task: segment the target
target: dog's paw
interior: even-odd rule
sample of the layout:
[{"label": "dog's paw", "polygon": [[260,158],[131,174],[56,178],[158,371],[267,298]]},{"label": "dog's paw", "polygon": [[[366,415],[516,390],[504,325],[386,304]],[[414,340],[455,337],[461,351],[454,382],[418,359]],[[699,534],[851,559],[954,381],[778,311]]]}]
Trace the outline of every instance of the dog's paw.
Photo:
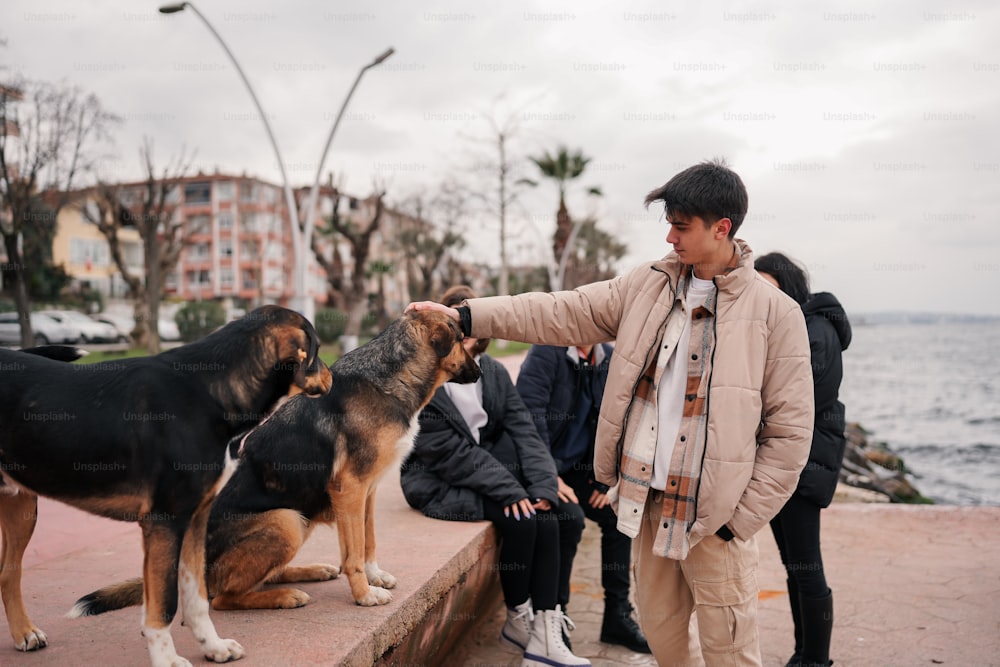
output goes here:
[{"label": "dog's paw", "polygon": [[336,579],[341,574],[341,569],[337,566],[330,564],[318,563],[311,566],[314,570],[315,576],[314,581],[322,581]]},{"label": "dog's paw", "polygon": [[376,586],[388,589],[394,588],[398,582],[394,576],[378,567],[377,563],[372,562],[365,564],[365,571],[368,582],[372,586]]},{"label": "dog's paw", "polygon": [[17,650],[26,652],[38,650],[47,646],[47,637],[43,631],[33,626],[29,631],[22,635],[20,641],[16,642],[16,646]]},{"label": "dog's paw", "polygon": [[204,645],[203,650],[206,659],[213,662],[220,663],[228,662],[241,659],[245,654],[245,650],[237,641],[229,639],[219,639],[217,643],[212,646]]},{"label": "dog's paw", "polygon": [[276,603],[274,608],[289,609],[301,607],[310,602],[311,598],[308,594],[303,591],[296,589],[287,589],[276,599]]},{"label": "dog's paw", "polygon": [[397,581],[395,577],[386,571],[380,570],[373,576],[369,576],[369,585],[381,587],[387,589],[391,589],[396,587]]},{"label": "dog's paw", "polygon": [[392,600],[392,594],[384,588],[377,586],[370,586],[367,594],[360,599],[356,599],[356,603],[361,606],[374,606],[386,604]]}]

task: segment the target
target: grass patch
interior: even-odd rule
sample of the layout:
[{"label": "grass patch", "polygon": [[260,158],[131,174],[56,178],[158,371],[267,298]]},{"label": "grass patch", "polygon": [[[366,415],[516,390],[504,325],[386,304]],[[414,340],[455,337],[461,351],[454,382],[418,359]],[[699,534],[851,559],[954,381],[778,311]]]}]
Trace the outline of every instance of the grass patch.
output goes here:
[{"label": "grass patch", "polygon": [[148,357],[148,353],[145,349],[133,348],[132,349],[117,351],[91,351],[85,356],[73,363],[84,364],[98,363],[102,362],[121,360],[127,358]]},{"label": "grass patch", "polygon": [[486,352],[491,356],[496,357],[511,356],[525,352],[532,347],[532,344],[515,341],[504,341],[505,346],[501,348],[499,340],[493,339]]}]

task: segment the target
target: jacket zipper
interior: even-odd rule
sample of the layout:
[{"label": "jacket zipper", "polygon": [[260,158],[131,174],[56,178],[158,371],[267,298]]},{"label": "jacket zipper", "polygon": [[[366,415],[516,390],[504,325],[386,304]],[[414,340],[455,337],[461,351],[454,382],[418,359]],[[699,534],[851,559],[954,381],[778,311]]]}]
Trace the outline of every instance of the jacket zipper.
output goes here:
[{"label": "jacket zipper", "polygon": [[715,365],[714,361],[717,348],[717,328],[719,305],[719,291],[716,284],[716,294],[715,311],[712,318],[712,349],[710,357],[711,366],[707,382],[705,404],[705,422],[703,451],[698,473],[698,482],[696,488],[694,504],[694,520],[689,523],[686,530],[689,534],[697,518],[697,513],[700,496],[700,489],[703,477],[704,463],[707,452],[710,412],[710,403],[712,380]]}]

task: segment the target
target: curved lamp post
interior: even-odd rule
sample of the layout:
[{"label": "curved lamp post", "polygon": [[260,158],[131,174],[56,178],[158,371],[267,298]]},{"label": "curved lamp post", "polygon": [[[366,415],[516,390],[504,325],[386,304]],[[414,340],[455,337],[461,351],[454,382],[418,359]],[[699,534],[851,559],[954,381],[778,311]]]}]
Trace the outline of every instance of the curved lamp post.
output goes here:
[{"label": "curved lamp post", "polygon": [[292,307],[313,322],[315,314],[315,304],[308,294],[306,282],[308,263],[306,259],[311,243],[320,175],[335,132],[351,97],[365,71],[381,63],[394,53],[394,49],[390,48],[360,70],[335,119],[319,162],[316,177],[309,197],[304,231],[300,222],[298,208],[288,180],[286,169],[273,131],[253,88],[234,55],[220,35],[202,13],[190,1],[159,6],[159,13],[174,14],[189,8],[201,20],[226,53],[245,85],[264,125],[269,140],[276,157],[282,180],[286,205],[289,211],[293,249],[294,273],[294,283]]},{"label": "curved lamp post", "polygon": [[[319,185],[326,156],[332,143],[333,138],[348,104],[364,73],[368,70],[380,64],[391,56],[394,52],[394,48],[390,47],[367,65],[361,68],[354,81],[336,116],[328,136],[317,170],[308,201],[306,212],[306,219],[303,243],[311,245],[311,240],[315,222]],[[306,245],[304,249],[308,250],[310,245]]]}]

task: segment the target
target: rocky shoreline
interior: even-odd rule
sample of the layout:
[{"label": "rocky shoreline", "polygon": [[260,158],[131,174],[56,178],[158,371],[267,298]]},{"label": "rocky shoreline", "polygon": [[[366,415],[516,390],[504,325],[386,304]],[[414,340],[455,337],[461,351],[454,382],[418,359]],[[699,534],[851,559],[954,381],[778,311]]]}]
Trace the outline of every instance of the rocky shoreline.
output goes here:
[{"label": "rocky shoreline", "polygon": [[894,452],[883,442],[870,440],[868,431],[856,423],[848,423],[845,432],[847,443],[837,491],[834,500],[852,502],[887,502],[917,504],[933,504],[932,500],[922,495],[916,488],[902,458]]}]

